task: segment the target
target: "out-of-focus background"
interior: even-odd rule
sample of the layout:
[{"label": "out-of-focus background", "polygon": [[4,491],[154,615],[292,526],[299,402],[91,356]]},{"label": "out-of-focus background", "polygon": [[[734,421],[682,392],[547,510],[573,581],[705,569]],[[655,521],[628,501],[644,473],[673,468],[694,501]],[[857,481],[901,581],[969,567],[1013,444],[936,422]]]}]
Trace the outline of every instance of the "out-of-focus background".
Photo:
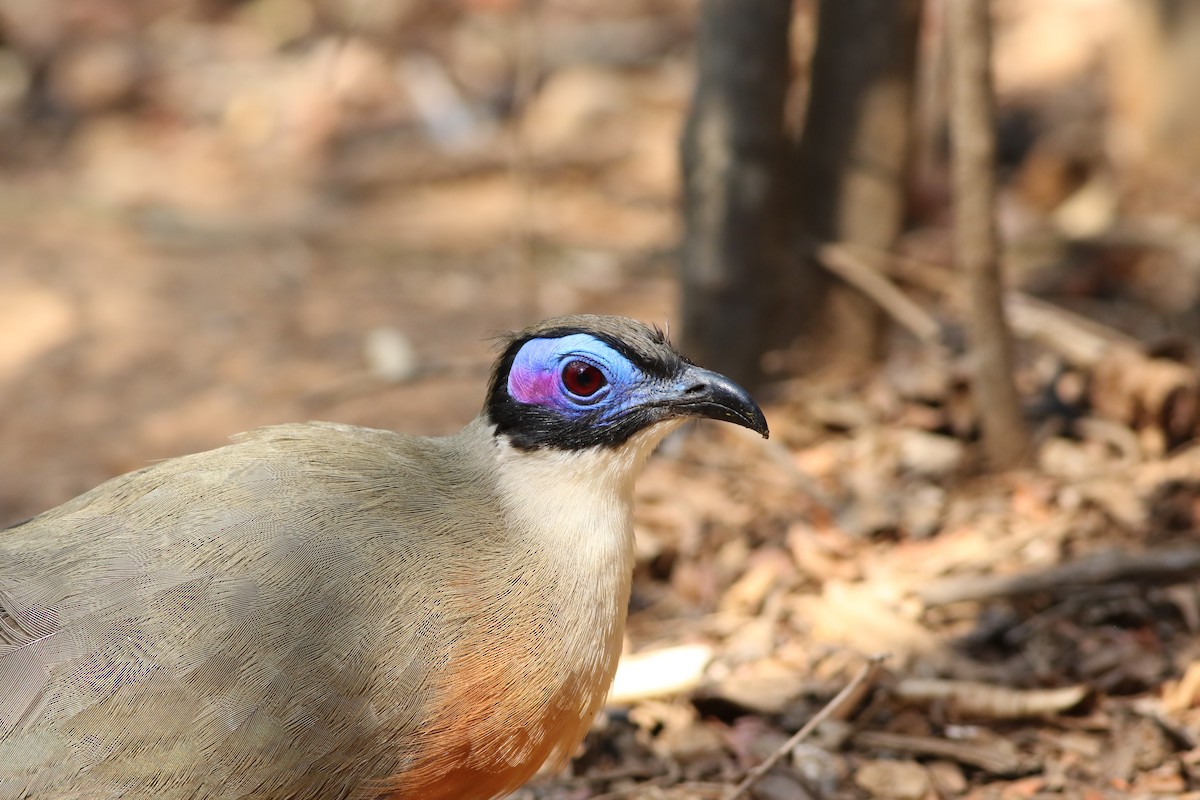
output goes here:
[{"label": "out-of-focus background", "polygon": [[[556,313],[618,311],[661,322],[673,313],[672,252],[677,240],[675,141],[690,85],[688,51],[696,11],[685,3],[574,3],[546,5],[533,29],[518,3],[268,0],[249,2],[86,0],[15,2],[0,3],[0,412],[5,423],[0,443],[0,518],[13,521],[150,460],[218,445],[234,432],[276,421],[323,418],[429,433],[453,431],[479,410],[493,336]],[[514,117],[523,57],[536,59],[537,79]],[[386,379],[418,366],[428,373],[395,387]]]},{"label": "out-of-focus background", "polygon": [[[1200,5],[1189,0],[994,0],[998,225],[1016,345],[1015,378],[1033,441],[1023,468],[997,475],[983,454],[954,250],[946,2],[881,2],[875,12],[923,11],[908,40],[853,18],[825,28],[813,0],[765,4],[784,15],[781,70],[739,75],[760,61],[719,60],[714,42],[748,33],[709,0],[0,0],[0,524],[15,522],[149,461],[218,446],[234,433],[273,422],[320,418],[433,435],[455,430],[479,410],[495,335],[562,312],[620,313],[679,328],[704,363],[744,374],[768,404],[769,444],[721,427],[669,443],[639,486],[639,562],[630,628],[631,659],[612,708],[567,776],[547,777],[525,797],[714,797],[782,744],[873,653],[890,652],[889,671],[856,708],[792,751],[754,790],[756,797],[1017,798],[1200,797],[1200,593],[1197,339],[1200,335]],[[680,143],[688,130],[695,192],[710,166],[697,65],[776,95],[789,158],[752,160],[740,185],[753,199],[786,168],[798,193],[784,205],[815,242],[865,243],[867,250],[822,251],[821,280],[800,269],[748,300],[685,294],[710,255],[733,264],[777,230],[683,210]],[[892,52],[908,73],[847,112],[821,71],[839,54]],[[826,304],[851,320],[849,335],[797,324],[747,358],[720,349],[760,324],[823,319]],[[851,153],[820,135],[892,107],[905,111],[899,127],[857,133]],[[833,166],[893,188],[837,210],[860,189],[819,190]],[[855,281],[863,293],[825,303],[831,274]],[[771,149],[751,125],[732,156]],[[717,227],[732,234],[721,252],[704,236]]]}]

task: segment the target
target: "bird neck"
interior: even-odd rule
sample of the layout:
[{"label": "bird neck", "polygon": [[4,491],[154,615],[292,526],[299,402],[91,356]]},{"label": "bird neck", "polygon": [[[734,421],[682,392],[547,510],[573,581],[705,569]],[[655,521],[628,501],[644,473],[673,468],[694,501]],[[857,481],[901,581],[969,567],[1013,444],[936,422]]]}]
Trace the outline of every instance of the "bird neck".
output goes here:
[{"label": "bird neck", "polygon": [[600,447],[565,451],[549,447],[525,450],[511,445],[503,435],[493,435],[497,490],[510,522],[509,533],[514,545],[555,578],[549,584],[565,592],[573,607],[602,609],[619,626],[623,625],[633,563],[632,500],[634,482],[651,451],[679,423],[668,421],[643,430],[618,447]]},{"label": "bird neck", "polygon": [[636,434],[618,448],[601,447],[569,451],[550,448],[520,449],[507,442],[502,434],[494,437],[498,493],[509,521],[509,545],[521,563],[513,565],[525,576],[541,573],[544,577],[535,582],[540,596],[529,601],[551,611],[550,630],[558,630],[561,665],[574,665],[585,676],[582,682],[599,690],[584,700],[586,719],[597,710],[610,682],[621,650],[634,558],[632,514],[633,483],[653,449],[679,422],[667,421]]},{"label": "bird neck", "polygon": [[614,567],[627,576],[632,565],[632,503],[634,482],[654,448],[679,422],[667,421],[640,432],[618,447],[598,447],[563,451],[552,447],[522,449],[511,445],[503,435],[494,435],[497,483],[500,498],[514,524],[510,532],[519,537],[528,537],[536,552],[542,552],[572,567],[572,572],[594,574],[597,568]]},{"label": "bird neck", "polygon": [[[440,698],[442,712],[429,723],[430,734],[410,773],[390,797],[420,796],[437,799],[504,794],[524,782],[544,761],[557,769],[570,757],[604,702],[621,652],[633,562],[632,505],[633,482],[652,449],[672,426],[646,430],[618,448],[564,450],[515,447],[483,414],[462,431],[456,442],[499,504],[500,528],[484,527],[486,534],[450,559],[478,573],[454,583],[464,600],[456,605],[467,612],[458,627],[470,633],[455,640],[441,682],[432,689]],[[437,789],[412,791],[428,777]],[[465,753],[462,763],[454,761],[454,753]]]}]

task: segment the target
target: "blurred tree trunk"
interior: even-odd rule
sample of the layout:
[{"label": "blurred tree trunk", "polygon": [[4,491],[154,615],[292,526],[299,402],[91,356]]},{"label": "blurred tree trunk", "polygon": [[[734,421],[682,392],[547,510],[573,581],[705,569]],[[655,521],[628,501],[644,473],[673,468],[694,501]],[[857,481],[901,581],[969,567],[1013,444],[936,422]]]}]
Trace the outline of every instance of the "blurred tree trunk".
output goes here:
[{"label": "blurred tree trunk", "polygon": [[784,128],[784,107],[789,77],[788,34],[792,10],[792,0],[703,0],[700,19],[697,84],[682,141],[684,188],[683,298],[682,312],[684,348],[705,364],[743,382],[753,383],[761,376],[761,358],[768,345],[769,296],[787,262],[786,212],[788,143]]},{"label": "blurred tree trunk", "polygon": [[963,274],[968,302],[967,332],[972,356],[971,385],[982,427],[984,448],[991,467],[1002,469],[1018,466],[1030,451],[1029,435],[1013,378],[1012,336],[1004,314],[999,242],[995,216],[995,119],[991,64],[991,36],[988,0],[952,0],[947,10],[947,34],[951,43],[951,96],[950,111],[952,135],[956,257]]},{"label": "blurred tree trunk", "polygon": [[843,241],[888,250],[902,230],[910,155],[911,124],[921,0],[822,0],[818,9],[817,42],[813,60],[811,92],[796,157],[797,217],[802,234],[800,274],[795,281],[803,294],[790,293],[790,302],[805,310],[791,318],[792,324],[808,322],[807,329],[792,329],[791,334],[806,334],[807,361],[854,370],[872,363],[878,355],[882,326],[881,313],[870,300],[825,272],[815,260],[814,243]]},{"label": "blurred tree trunk", "polygon": [[701,6],[697,85],[682,143],[685,232],[683,251],[683,343],[698,359],[751,384],[761,377],[763,354],[801,344],[801,367],[833,364],[854,369],[872,362],[877,354],[883,320],[872,302],[828,274],[815,258],[815,244],[843,240],[882,249],[890,248],[903,225],[913,91],[921,0],[821,0],[810,96],[803,137],[795,146],[785,131],[784,110],[789,77],[788,33],[792,10],[791,0],[705,0]]}]

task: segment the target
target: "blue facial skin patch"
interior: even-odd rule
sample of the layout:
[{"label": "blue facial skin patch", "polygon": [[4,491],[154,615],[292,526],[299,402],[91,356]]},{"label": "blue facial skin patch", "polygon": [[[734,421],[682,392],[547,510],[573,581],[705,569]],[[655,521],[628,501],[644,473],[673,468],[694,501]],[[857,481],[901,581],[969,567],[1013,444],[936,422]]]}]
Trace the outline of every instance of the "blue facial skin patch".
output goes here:
[{"label": "blue facial skin patch", "polygon": [[[605,343],[587,334],[573,334],[557,338],[537,338],[526,342],[516,354],[509,372],[507,389],[511,397],[521,403],[534,405],[571,416],[599,411],[604,418],[635,405],[646,386],[646,376],[623,355]],[[600,369],[608,384],[591,396],[583,397],[570,393],[563,382],[562,371],[567,364],[577,359]]]}]

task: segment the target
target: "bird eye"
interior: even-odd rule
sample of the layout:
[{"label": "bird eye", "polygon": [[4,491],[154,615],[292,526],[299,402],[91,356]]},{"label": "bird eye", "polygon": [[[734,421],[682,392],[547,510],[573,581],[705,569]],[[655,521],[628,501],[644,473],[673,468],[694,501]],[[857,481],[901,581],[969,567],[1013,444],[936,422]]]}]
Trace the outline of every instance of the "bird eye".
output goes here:
[{"label": "bird eye", "polygon": [[582,397],[592,397],[607,384],[607,379],[601,370],[589,363],[579,360],[572,360],[564,366],[561,375],[564,386],[571,394]]}]

